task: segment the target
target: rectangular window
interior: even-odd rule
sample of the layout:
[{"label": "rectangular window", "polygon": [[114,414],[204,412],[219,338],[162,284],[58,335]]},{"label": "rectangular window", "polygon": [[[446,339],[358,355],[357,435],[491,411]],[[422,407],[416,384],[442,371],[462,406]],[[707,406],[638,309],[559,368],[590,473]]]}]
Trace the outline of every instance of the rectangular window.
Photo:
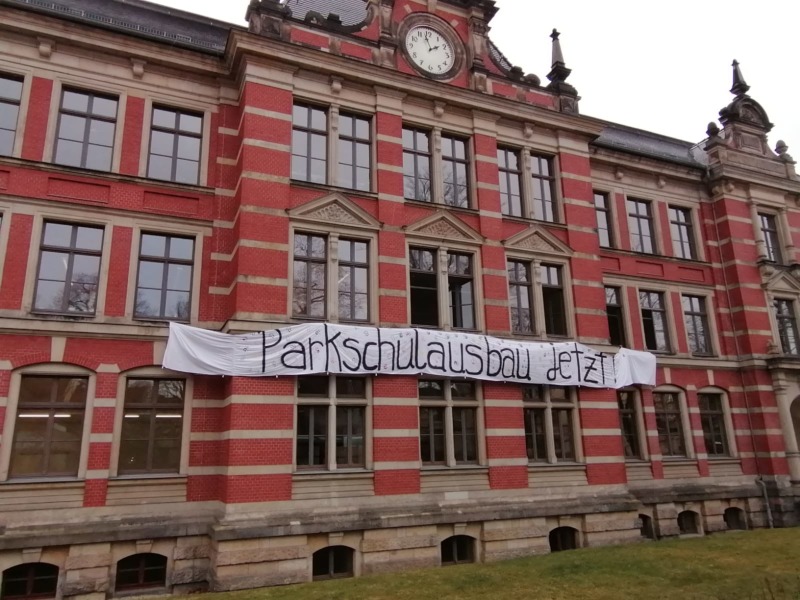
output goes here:
[{"label": "rectangular window", "polygon": [[40,249],[40,255],[34,302],[34,310],[38,312],[47,312],[91,315],[95,313],[104,231],[103,227],[95,227],[52,222],[45,222]]},{"label": "rectangular window", "polygon": [[420,448],[422,465],[445,465],[474,464],[478,463],[477,438],[477,400],[475,382],[439,380],[418,380],[418,389],[420,404]]},{"label": "rectangular window", "polygon": [[431,181],[431,149],[429,132],[417,129],[404,127],[402,132],[403,136],[403,149],[404,195],[406,199],[430,202],[432,198]]},{"label": "rectangular window", "polygon": [[760,226],[765,245],[765,250],[767,255],[767,259],[778,264],[783,264],[783,260],[776,216],[772,214],[764,213],[759,213]]},{"label": "rectangular window", "polygon": [[368,290],[369,272],[369,242],[346,239],[340,239],[338,245],[339,257],[338,290],[338,304],[339,320],[344,321],[369,321],[369,294]]},{"label": "rectangular window", "polygon": [[293,316],[324,318],[326,314],[327,247],[327,237],[320,235],[296,233],[294,237],[293,300]]},{"label": "rectangular window", "polygon": [[722,394],[702,393],[698,395],[699,407],[706,451],[709,457],[730,456],[730,452],[726,429]]},{"label": "rectangular window", "polygon": [[613,239],[611,221],[611,212],[609,196],[607,193],[594,192],[594,201],[599,241],[599,245],[604,248],[609,248],[613,247]]},{"label": "rectangular window", "polygon": [[775,315],[783,353],[786,354],[796,355],[800,354],[800,345],[794,301],[785,299],[774,299],[774,305]]},{"label": "rectangular window", "polygon": [[2,74],[0,74],[0,156],[10,156],[13,152],[20,107],[23,85],[23,78]]},{"label": "rectangular window", "polygon": [[118,98],[76,90],[64,89],[62,93],[57,136],[54,154],[54,162],[61,165],[105,171],[111,170],[118,104]]},{"label": "rectangular window", "polygon": [[10,462],[9,473],[10,478],[27,477],[77,476],[78,472],[87,398],[88,378],[82,377],[22,376],[21,380]]},{"label": "rectangular window", "polygon": [[184,380],[174,379],[159,379],[129,378],[126,383],[123,420],[121,434],[118,474],[157,473],[178,473],[180,466],[181,446],[183,423],[185,384]]},{"label": "rectangular window", "polygon": [[293,110],[292,150],[291,177],[295,180],[323,184],[327,183],[327,154],[328,132],[328,116],[326,110],[310,106],[295,104]]},{"label": "rectangular window", "polygon": [[555,180],[552,159],[547,157],[532,155],[530,160],[533,196],[533,219],[549,222],[557,222],[557,217],[555,203]]},{"label": "rectangular window", "polygon": [[564,290],[562,278],[562,269],[558,266],[543,264],[540,268],[541,289],[546,331],[547,335],[562,336],[568,336]]},{"label": "rectangular window", "polygon": [[521,189],[521,174],[520,156],[518,151],[506,148],[498,148],[497,154],[499,173],[500,190],[502,209],[502,214],[512,216],[519,217],[523,216]]},{"label": "rectangular window", "polygon": [[640,306],[645,340],[645,347],[649,350],[664,352],[669,352],[671,348],[669,341],[666,318],[666,309],[665,305],[664,294],[660,292],[644,291],[639,291]]},{"label": "rectangular window", "polygon": [[371,124],[368,118],[341,113],[339,117],[338,166],[338,186],[363,191],[370,191],[371,187]]},{"label": "rectangular window", "polygon": [[532,296],[531,268],[530,263],[510,259],[507,263],[507,268],[509,284],[509,301],[512,331],[516,333],[534,333],[534,322]]},{"label": "rectangular window", "polygon": [[314,376],[298,376],[298,394],[296,449],[296,468],[308,470],[365,468],[366,464],[366,420],[367,386],[365,378]]},{"label": "rectangular window", "polygon": [[448,285],[450,301],[451,326],[456,329],[475,329],[474,294],[474,276],[472,256],[468,254],[448,253]]},{"label": "rectangular window", "polygon": [[151,131],[148,168],[148,177],[168,181],[192,185],[199,185],[203,122],[203,114],[165,107],[154,106],[152,113]]},{"label": "rectangular window", "polygon": [[670,226],[674,255],[679,258],[695,260],[697,256],[695,245],[691,215],[691,210],[686,208],[670,206],[669,210]]},{"label": "rectangular window", "polygon": [[692,353],[698,355],[707,355],[712,353],[711,341],[709,331],[708,316],[706,310],[706,301],[704,297],[685,295],[682,298],[685,325],[688,338],[689,348]]},{"label": "rectangular window", "polygon": [[623,440],[624,454],[626,459],[642,459],[643,457],[641,450],[637,410],[635,396],[635,392],[626,390],[622,390],[617,392],[621,430]]},{"label": "rectangular window", "polygon": [[655,409],[656,422],[661,452],[664,457],[686,457],[685,441],[681,413],[680,399],[677,393],[653,393]]},{"label": "rectangular window", "polygon": [[194,239],[153,233],[143,233],[141,237],[136,297],[134,314],[136,318],[147,319],[172,319],[182,321],[189,321],[191,311],[191,295],[193,275]]},{"label": "rectangular window", "polygon": [[622,293],[620,287],[605,286],[606,304],[606,309],[609,332],[609,342],[615,346],[626,346],[626,341],[622,300]]},{"label": "rectangular window", "polygon": [[523,387],[524,421],[527,457],[530,462],[546,462],[551,463],[576,461],[573,418],[574,404],[571,391],[567,388],[552,386],[535,385]]},{"label": "rectangular window", "polygon": [[435,250],[416,248],[411,248],[409,253],[410,263],[410,288],[411,324],[419,326],[431,326],[435,327],[439,325],[439,310],[437,264],[438,254]]},{"label": "rectangular window", "polygon": [[443,134],[442,141],[443,181],[444,186],[443,193],[444,204],[464,208],[469,208],[469,158],[466,140]]},{"label": "rectangular window", "polygon": [[651,207],[651,203],[647,201],[631,199],[627,201],[628,211],[628,220],[631,242],[631,249],[635,252],[651,254],[655,254],[653,222]]}]

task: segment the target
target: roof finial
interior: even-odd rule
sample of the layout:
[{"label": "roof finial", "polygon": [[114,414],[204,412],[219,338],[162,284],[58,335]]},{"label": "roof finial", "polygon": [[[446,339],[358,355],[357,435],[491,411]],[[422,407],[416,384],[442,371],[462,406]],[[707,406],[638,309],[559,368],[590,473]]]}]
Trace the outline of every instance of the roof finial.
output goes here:
[{"label": "roof finial", "polygon": [[734,58],[732,65],[733,69],[733,85],[730,91],[733,95],[740,96],[746,94],[750,88],[750,87],[745,81],[739,66],[739,62]]},{"label": "roof finial", "polygon": [[550,36],[553,40],[552,45],[552,60],[551,67],[558,65],[556,64],[564,65],[565,63],[559,39],[560,33],[554,27]]}]

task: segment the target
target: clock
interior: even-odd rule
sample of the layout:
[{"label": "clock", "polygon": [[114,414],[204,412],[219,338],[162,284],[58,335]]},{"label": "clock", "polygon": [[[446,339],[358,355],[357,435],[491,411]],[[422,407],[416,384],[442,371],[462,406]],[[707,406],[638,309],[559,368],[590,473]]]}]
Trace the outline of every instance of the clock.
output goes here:
[{"label": "clock", "polygon": [[453,44],[445,33],[429,25],[418,25],[409,29],[405,37],[405,50],[409,60],[415,68],[424,74],[436,78],[443,78],[453,74],[456,66],[457,55]]}]

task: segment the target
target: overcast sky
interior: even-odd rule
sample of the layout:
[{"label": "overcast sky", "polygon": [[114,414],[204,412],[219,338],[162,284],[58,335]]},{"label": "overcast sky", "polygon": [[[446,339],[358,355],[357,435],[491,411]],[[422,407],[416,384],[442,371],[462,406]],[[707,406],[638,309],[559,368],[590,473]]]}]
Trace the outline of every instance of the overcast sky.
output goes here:
[{"label": "overcast sky", "polygon": [[[546,0],[496,0],[500,11],[491,24],[491,37],[513,63],[540,77],[544,85],[550,66],[550,33],[553,27],[559,28],[566,63],[573,71],[570,81],[581,94],[581,113],[695,142],[704,139],[708,122],[717,118],[719,110],[731,101],[731,61],[738,58],[752,97],[763,105],[775,127],[769,137],[771,148],[783,138],[796,158],[800,159],[800,87],[796,65],[800,55],[800,0],[764,0],[757,2],[738,0],[672,0],[668,2],[651,2],[644,0]],[[249,0],[157,0],[157,3],[241,24]]]}]

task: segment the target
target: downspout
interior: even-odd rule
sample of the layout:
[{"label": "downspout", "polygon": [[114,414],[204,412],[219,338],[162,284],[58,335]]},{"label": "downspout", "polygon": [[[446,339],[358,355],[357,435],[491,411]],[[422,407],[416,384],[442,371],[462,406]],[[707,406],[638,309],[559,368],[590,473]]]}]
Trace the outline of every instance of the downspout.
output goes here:
[{"label": "downspout", "polygon": [[[731,296],[724,264],[723,258],[720,250],[720,266],[728,304],[730,325],[733,336],[736,357],[739,364],[738,370],[742,387],[743,397],[746,409],[751,440],[757,473],[756,483],[762,490],[766,510],[768,525],[770,529],[774,528],[773,516],[767,487],[760,469],[759,461],[756,450],[756,442],[750,404],[749,401],[742,367],[741,366],[741,355],[740,346],[733,317]],[[716,201],[712,201],[711,205],[718,245],[720,240],[719,224],[717,219],[716,210]]]}]

